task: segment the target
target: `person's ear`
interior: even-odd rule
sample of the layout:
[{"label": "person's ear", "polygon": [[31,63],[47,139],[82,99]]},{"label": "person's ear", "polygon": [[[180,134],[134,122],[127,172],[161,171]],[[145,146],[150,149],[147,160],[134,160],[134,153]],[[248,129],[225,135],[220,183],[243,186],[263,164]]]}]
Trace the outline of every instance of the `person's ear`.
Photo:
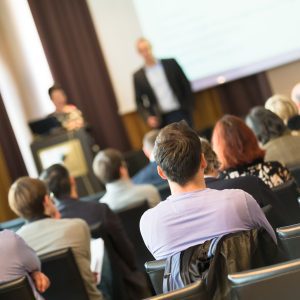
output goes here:
[{"label": "person's ear", "polygon": [[157,170],[158,174],[163,180],[167,180],[167,178],[164,172],[160,166],[157,166]]},{"label": "person's ear", "polygon": [[202,153],[200,158],[201,160],[200,164],[200,168],[204,170],[204,168],[205,170],[207,166],[207,162],[203,153]]}]

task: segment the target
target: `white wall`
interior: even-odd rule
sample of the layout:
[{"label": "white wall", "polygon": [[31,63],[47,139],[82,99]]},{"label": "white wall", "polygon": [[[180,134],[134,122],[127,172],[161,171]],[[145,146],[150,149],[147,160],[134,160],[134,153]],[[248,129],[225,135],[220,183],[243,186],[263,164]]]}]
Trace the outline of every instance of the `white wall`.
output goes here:
[{"label": "white wall", "polygon": [[45,116],[54,109],[52,104],[47,95],[47,90],[53,81],[41,44],[28,4],[27,0],[0,0],[0,66],[1,70],[0,75],[0,88],[3,100],[21,152],[29,174],[33,176],[37,174],[30,148],[30,144],[33,139],[27,124],[29,120],[41,118]]},{"label": "white wall", "polygon": [[134,98],[133,89],[132,74],[142,63],[142,62],[135,49],[136,40],[142,35],[141,28],[133,5],[132,0],[87,0],[88,4],[96,30],[108,68],[118,103],[119,111],[122,114],[136,110]]},{"label": "white wall", "polygon": [[296,61],[296,62],[291,63],[268,71],[267,74],[271,87],[274,93],[288,95],[286,96],[290,96],[292,88],[296,83],[300,82],[300,61]]}]

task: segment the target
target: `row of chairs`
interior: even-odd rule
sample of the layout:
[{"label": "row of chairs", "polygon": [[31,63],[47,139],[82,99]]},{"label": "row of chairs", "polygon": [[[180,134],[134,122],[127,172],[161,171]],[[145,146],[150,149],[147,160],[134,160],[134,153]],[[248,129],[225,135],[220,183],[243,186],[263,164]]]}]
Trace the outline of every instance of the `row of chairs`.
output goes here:
[{"label": "row of chairs", "polygon": [[[89,298],[87,293],[81,276],[72,252],[70,249],[62,249],[57,251],[46,254],[40,257],[42,265],[42,272],[46,274],[50,280],[51,284],[47,291],[43,295],[44,298],[48,300],[63,300],[67,299],[78,300],[88,300]],[[0,285],[0,300],[34,300],[35,298],[29,283],[27,277],[23,277]]]},{"label": "row of chairs", "polygon": [[[300,276],[300,259],[296,259],[270,266],[228,275],[228,279],[230,283],[230,299],[237,300],[270,300],[268,299],[277,300],[287,299],[290,300],[299,300],[300,288],[299,282]],[[205,284],[203,280],[199,280],[192,284],[188,285],[184,288],[175,291],[149,298],[152,300],[180,300],[184,299],[193,300],[210,300]]]},{"label": "row of chairs", "polygon": [[[228,275],[228,279],[231,287],[231,299],[249,300],[256,299],[269,299],[276,300],[285,298],[291,300],[299,298],[300,288],[299,282],[300,278],[300,224],[284,227],[277,229],[277,236],[279,241],[279,245],[282,250],[287,261],[278,264],[233,274]],[[167,299],[171,300],[180,299],[191,299],[205,300],[209,299],[205,284],[201,280],[176,291],[163,294],[162,287],[165,265],[165,260],[149,261],[144,265],[149,276],[155,291],[159,295],[148,299]]]}]

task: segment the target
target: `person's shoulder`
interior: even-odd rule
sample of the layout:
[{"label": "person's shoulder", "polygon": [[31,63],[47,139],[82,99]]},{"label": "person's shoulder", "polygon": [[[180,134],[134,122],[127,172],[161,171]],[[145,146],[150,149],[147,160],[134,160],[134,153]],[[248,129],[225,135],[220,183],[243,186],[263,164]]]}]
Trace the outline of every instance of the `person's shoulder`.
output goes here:
[{"label": "person's shoulder", "polygon": [[61,227],[62,229],[69,230],[77,230],[82,228],[86,228],[87,227],[87,223],[82,219],[78,218],[69,218],[71,219],[65,218],[67,219],[62,219],[56,220],[56,223],[57,227]]},{"label": "person's shoulder", "polygon": [[139,67],[138,69],[134,71],[133,76],[134,78],[138,78],[144,71],[144,67]]},{"label": "person's shoulder", "polygon": [[134,188],[136,191],[148,193],[156,193],[158,192],[157,188],[153,185],[149,184],[141,184],[137,185],[134,185]]},{"label": "person's shoulder", "polygon": [[177,62],[175,58],[164,58],[159,60],[163,63],[177,63]]},{"label": "person's shoulder", "polygon": [[4,229],[6,230],[1,231],[0,234],[0,240],[1,244],[5,244],[6,246],[12,244],[14,244],[18,242],[20,238],[16,233],[10,230]]}]

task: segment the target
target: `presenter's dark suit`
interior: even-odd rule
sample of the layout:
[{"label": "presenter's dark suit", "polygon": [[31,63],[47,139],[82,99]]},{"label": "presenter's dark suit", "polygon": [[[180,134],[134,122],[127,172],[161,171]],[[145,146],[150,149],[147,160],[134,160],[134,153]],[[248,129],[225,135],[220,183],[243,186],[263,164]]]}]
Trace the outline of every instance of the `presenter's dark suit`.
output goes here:
[{"label": "presenter's dark suit", "polygon": [[[176,61],[175,59],[161,59],[160,61],[163,67],[166,77],[171,89],[174,93],[178,100],[180,105],[180,113],[182,112],[185,117],[190,125],[192,124],[192,116],[193,96],[190,84],[183,71]],[[150,116],[157,116],[162,122],[162,127],[170,123],[174,122],[179,120],[164,120],[166,116],[159,110],[158,101],[154,92],[148,80],[146,75],[145,68],[143,67],[135,72],[133,77],[134,81],[135,98],[138,110],[142,117],[146,120]]]},{"label": "presenter's dark suit", "polygon": [[90,225],[92,225],[101,222],[101,229],[105,237],[109,239],[114,251],[114,262],[120,270],[124,281],[124,287],[129,295],[134,299],[142,298],[146,295],[144,291],[145,284],[143,276],[137,269],[134,247],[129,240],[125,232],[120,219],[106,204],[102,203],[88,202],[73,198],[67,197],[58,200],[57,206],[62,218],[80,218],[86,221]]},{"label": "presenter's dark suit", "polygon": [[287,225],[290,225],[289,220],[289,213],[284,205],[284,202],[280,201],[268,186],[264,184],[262,180],[257,177],[253,176],[242,176],[237,178],[229,179],[220,179],[212,177],[206,177],[205,180],[206,185],[208,188],[220,190],[229,189],[240,189],[246,192],[252,196],[256,200],[260,207],[271,205],[272,209],[269,215],[268,220],[272,226],[274,228]]}]

